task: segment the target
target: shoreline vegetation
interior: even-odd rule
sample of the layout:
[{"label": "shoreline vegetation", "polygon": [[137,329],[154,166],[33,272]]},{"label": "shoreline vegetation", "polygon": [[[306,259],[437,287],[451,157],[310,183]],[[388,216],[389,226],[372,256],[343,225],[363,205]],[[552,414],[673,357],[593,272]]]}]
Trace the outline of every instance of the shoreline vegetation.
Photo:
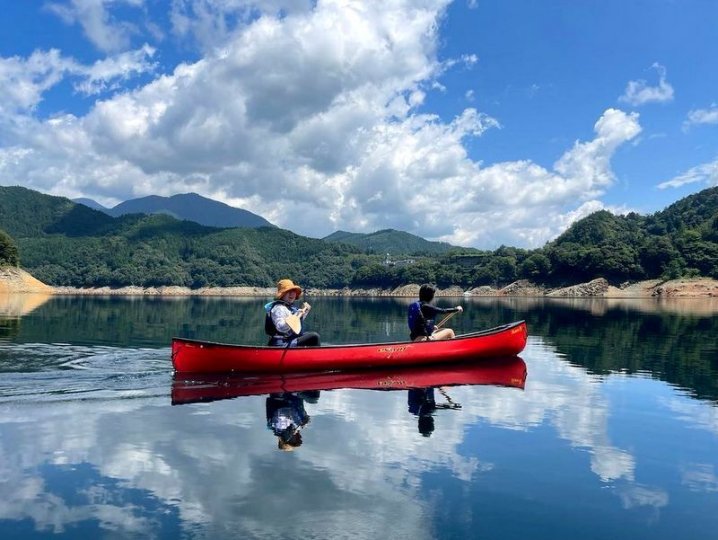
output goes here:
[{"label": "shoreline vegetation", "polygon": [[[560,288],[549,288],[523,279],[500,288],[485,286],[473,288],[467,290],[457,286],[437,290],[436,297],[540,297],[563,298],[591,297],[612,298],[693,298],[718,297],[718,280],[711,278],[689,278],[665,280],[654,279],[613,286],[603,277],[588,282]],[[189,296],[216,297],[272,297],[275,291],[274,287],[237,286],[233,287],[212,287],[193,289],[177,286],[149,287],[137,287],[133,286],[116,288],[103,287],[95,288],[55,287],[44,284],[22,269],[13,267],[2,267],[0,271],[0,293],[43,293],[51,295],[124,296],[180,297]],[[319,289],[310,287],[305,290],[309,296],[361,297],[417,297],[420,284],[410,284],[391,289],[370,288],[364,289]]]}]

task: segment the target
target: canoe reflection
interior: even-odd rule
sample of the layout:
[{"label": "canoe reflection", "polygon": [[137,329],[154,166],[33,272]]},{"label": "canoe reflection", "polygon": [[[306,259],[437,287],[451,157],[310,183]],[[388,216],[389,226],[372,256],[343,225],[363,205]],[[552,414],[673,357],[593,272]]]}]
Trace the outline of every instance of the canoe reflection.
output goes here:
[{"label": "canoe reflection", "polygon": [[[200,375],[175,373],[171,393],[172,405],[219,400],[245,396],[266,394],[266,417],[267,427],[277,438],[278,450],[293,451],[302,445],[302,430],[311,420],[305,409],[305,402],[316,403],[322,390],[349,389],[359,389],[393,391],[408,390],[408,411],[417,416],[419,432],[428,438],[434,430],[433,414],[438,409],[460,409],[461,405],[453,401],[447,392],[446,387],[462,385],[492,385],[524,388],[527,371],[525,362],[517,356],[507,358],[415,367],[373,369],[303,374],[235,375]],[[445,403],[437,403],[434,396],[435,388],[443,395]]]},{"label": "canoe reflection", "polygon": [[239,375],[235,374],[190,374],[174,373],[171,396],[173,405],[228,399],[243,396],[341,389],[402,390],[460,385],[486,385],[509,386],[523,389],[526,377],[526,363],[519,357],[515,356],[510,358],[482,359],[476,362],[469,362],[396,368],[389,368],[298,374]]}]

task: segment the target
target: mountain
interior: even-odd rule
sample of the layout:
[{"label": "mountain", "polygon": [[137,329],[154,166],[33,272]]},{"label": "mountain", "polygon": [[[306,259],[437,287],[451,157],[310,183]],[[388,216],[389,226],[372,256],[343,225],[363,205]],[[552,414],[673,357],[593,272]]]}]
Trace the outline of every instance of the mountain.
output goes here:
[{"label": "mountain", "polygon": [[389,254],[394,256],[401,255],[428,254],[438,255],[447,253],[456,247],[444,242],[433,242],[409,233],[392,229],[386,229],[367,234],[346,232],[339,230],[322,239],[328,242],[339,242],[356,246],[369,253],[384,255]]},{"label": "mountain", "polygon": [[[645,217],[634,213],[622,216],[600,211],[578,221],[554,241],[532,250],[504,246],[492,251],[450,249],[448,244],[430,242],[402,231],[386,230],[364,235],[339,231],[324,240],[307,238],[276,227],[242,228],[215,228],[161,214],[128,214],[116,218],[61,197],[54,197],[19,187],[0,187],[0,230],[7,232],[6,246],[16,245],[21,266],[46,284],[87,287],[154,286],[270,286],[286,276],[308,287],[371,287],[392,288],[410,283],[436,283],[440,288],[456,285],[466,288],[488,285],[498,288],[520,279],[551,286],[580,283],[602,276],[614,285],[647,279],[698,276],[718,278],[718,188],[708,189],[679,201],[660,212]],[[386,264],[386,252],[412,254],[400,264]],[[439,253],[428,252],[431,248],[447,250]]]},{"label": "mountain", "polygon": [[110,215],[116,217],[127,214],[137,213],[150,214],[164,213],[180,220],[192,221],[206,226],[226,228],[243,227],[254,228],[275,226],[260,216],[246,210],[234,207],[199,195],[195,193],[189,193],[164,197],[155,195],[129,200],[119,204],[106,212]]},{"label": "mountain", "polygon": [[128,214],[116,218],[61,197],[50,196],[24,188],[0,186],[0,226],[17,246],[22,267],[46,284],[89,287],[138,285],[143,286],[179,285],[192,287],[241,285],[272,286],[281,277],[290,277],[306,286],[341,287],[350,284],[354,269],[354,257],[363,257],[358,248],[305,237],[273,226],[254,228],[215,228],[161,214]]},{"label": "mountain", "polygon": [[101,211],[108,214],[109,209],[97,202],[92,199],[88,198],[77,198],[72,200],[73,202],[84,205],[95,210]]}]

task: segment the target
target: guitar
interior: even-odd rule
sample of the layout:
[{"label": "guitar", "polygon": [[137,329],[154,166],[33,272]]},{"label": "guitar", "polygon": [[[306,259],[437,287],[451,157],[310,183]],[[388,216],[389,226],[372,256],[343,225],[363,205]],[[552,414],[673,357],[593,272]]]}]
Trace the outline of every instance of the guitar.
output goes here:
[{"label": "guitar", "polygon": [[304,302],[303,306],[295,313],[288,316],[285,321],[292,331],[296,334],[300,334],[302,327],[302,319],[308,312],[311,308],[310,304]]}]

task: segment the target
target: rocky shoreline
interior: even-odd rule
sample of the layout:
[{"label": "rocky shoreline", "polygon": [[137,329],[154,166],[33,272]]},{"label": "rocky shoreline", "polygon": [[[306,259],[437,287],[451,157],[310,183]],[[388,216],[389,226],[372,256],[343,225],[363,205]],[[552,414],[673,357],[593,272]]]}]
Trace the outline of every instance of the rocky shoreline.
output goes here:
[{"label": "rocky shoreline", "polygon": [[[666,281],[652,280],[624,284],[619,287],[613,286],[605,279],[601,278],[588,282],[561,288],[548,288],[522,279],[502,288],[483,286],[466,290],[457,286],[437,290],[438,297],[509,297],[590,298],[643,298],[718,297],[718,280],[707,278],[679,279]],[[272,297],[275,291],[274,287],[217,287],[194,289],[176,286],[155,287],[87,288],[63,287],[51,287],[41,282],[22,269],[9,267],[0,268],[0,293],[40,293],[57,295],[136,296],[178,297],[191,296],[214,297],[224,296],[247,297]],[[322,289],[308,288],[306,292],[310,296],[367,297],[418,297],[419,284],[411,284],[392,289],[371,288],[367,289]]]},{"label": "rocky shoreline", "polygon": [[0,294],[21,293],[39,293],[52,294],[54,291],[53,287],[48,286],[35,278],[27,272],[19,268],[13,267],[0,267]]},{"label": "rocky shoreline", "polygon": [[[437,290],[436,297],[540,297],[563,298],[590,297],[617,298],[718,297],[718,280],[708,278],[680,279],[667,281],[651,280],[628,284],[619,287],[611,286],[603,277],[592,281],[567,287],[551,289],[525,281],[518,281],[499,289],[486,286],[465,290],[457,286]],[[52,294],[69,295],[112,295],[135,296],[202,296],[207,297],[220,296],[270,297],[274,294],[275,288],[249,287],[226,287],[191,289],[184,287],[169,286],[144,288],[136,287],[83,289],[68,287],[55,287]],[[307,288],[306,293],[310,296],[364,297],[418,297],[419,284],[411,284],[392,289],[371,288],[367,289],[323,289]]]}]

